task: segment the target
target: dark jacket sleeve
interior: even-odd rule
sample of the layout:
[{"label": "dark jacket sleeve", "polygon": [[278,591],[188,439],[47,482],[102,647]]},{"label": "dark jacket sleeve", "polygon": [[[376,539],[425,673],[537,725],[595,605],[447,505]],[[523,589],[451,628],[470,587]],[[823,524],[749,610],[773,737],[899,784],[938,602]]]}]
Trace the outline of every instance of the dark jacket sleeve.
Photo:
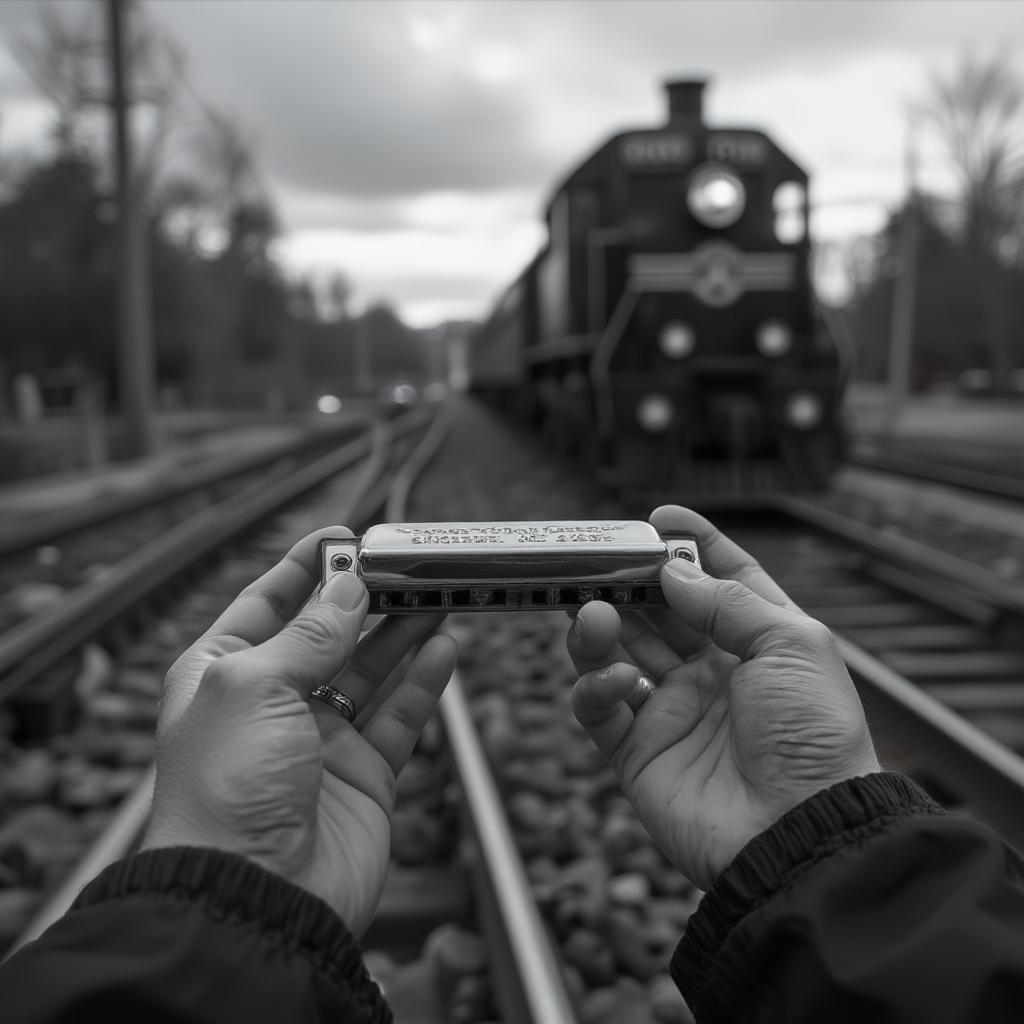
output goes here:
[{"label": "dark jacket sleeve", "polygon": [[69,912],[0,968],[0,1018],[6,1024],[79,1024],[86,1021],[143,1021],[154,1024],[326,1022],[333,1024],[376,1024],[393,1020],[382,995],[365,970],[358,945],[337,916],[321,900],[241,857],[210,849],[172,848],[144,852],[110,866],[85,888]]},{"label": "dark jacket sleeve", "polygon": [[745,1022],[915,1024],[1024,1021],[1024,859],[982,823],[943,811],[917,786],[900,775],[879,774],[847,781],[807,800],[744,848],[703,899],[673,957],[671,972],[699,1022]]}]

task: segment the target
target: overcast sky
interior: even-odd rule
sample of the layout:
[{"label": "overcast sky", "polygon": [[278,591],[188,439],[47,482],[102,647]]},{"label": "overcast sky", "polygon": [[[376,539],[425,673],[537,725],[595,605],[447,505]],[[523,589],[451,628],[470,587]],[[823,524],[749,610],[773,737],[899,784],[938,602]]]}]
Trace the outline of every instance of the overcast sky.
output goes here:
[{"label": "overcast sky", "polygon": [[[985,55],[1002,48],[1024,76],[1024,3],[1007,0],[896,2],[781,0],[686,2],[514,0],[332,2],[328,0],[145,0],[145,12],[183,46],[195,90],[243,123],[284,224],[279,257],[294,272],[340,267],[353,282],[356,304],[386,297],[414,324],[478,314],[542,243],[540,212],[554,182],[614,130],[657,125],[665,117],[661,82],[670,77],[708,76],[707,117],[712,125],[761,127],[770,133],[812,172],[816,236],[826,239],[872,229],[903,190],[904,115],[908,102],[923,94],[931,69],[948,72],[968,46]],[[49,112],[9,51],[0,49],[0,157],[42,143]],[[0,0],[0,37],[11,47],[19,32],[31,31],[36,3]],[[64,12],[94,0],[63,0]]]}]

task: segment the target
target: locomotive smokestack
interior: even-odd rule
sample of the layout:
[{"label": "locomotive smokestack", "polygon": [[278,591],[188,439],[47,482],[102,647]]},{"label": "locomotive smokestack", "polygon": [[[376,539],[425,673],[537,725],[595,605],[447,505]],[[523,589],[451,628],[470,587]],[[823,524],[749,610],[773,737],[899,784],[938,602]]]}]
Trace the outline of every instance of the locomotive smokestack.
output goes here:
[{"label": "locomotive smokestack", "polygon": [[665,88],[668,96],[669,116],[669,123],[690,122],[703,123],[703,93],[707,83],[707,79],[687,79],[665,82]]}]

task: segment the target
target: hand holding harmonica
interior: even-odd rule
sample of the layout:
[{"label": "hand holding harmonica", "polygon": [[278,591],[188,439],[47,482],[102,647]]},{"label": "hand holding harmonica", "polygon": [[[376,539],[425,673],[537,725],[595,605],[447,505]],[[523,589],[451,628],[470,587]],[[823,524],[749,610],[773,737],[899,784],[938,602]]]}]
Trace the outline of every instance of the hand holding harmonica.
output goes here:
[{"label": "hand holding harmonica", "polygon": [[666,856],[689,878],[707,889],[744,845],[796,805],[822,789],[852,777],[880,771],[858,695],[827,628],[802,612],[752,557],[695,512],[666,505],[652,513],[651,523],[662,535],[695,535],[707,574],[690,560],[673,559],[661,570],[661,590],[667,607],[619,612],[599,601],[582,607],[568,635],[568,649],[581,676],[573,694],[573,712],[611,762],[639,818]]}]

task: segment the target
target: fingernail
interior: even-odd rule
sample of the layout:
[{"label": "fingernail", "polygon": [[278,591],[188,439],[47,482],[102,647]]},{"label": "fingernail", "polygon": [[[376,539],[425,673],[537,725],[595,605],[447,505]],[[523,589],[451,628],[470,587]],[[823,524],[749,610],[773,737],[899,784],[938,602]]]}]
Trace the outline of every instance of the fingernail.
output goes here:
[{"label": "fingernail", "polygon": [[654,693],[656,687],[654,683],[647,677],[641,674],[638,678],[636,686],[638,691],[642,693],[645,698]]},{"label": "fingernail", "polygon": [[363,600],[366,593],[365,588],[361,580],[353,572],[339,572],[325,585],[320,595],[320,600],[328,601],[345,611],[352,611],[359,607]]},{"label": "fingernail", "polygon": [[667,572],[677,579],[683,582],[691,582],[701,580],[707,578],[707,574],[693,563],[681,558],[674,558],[668,562],[665,567]]}]

